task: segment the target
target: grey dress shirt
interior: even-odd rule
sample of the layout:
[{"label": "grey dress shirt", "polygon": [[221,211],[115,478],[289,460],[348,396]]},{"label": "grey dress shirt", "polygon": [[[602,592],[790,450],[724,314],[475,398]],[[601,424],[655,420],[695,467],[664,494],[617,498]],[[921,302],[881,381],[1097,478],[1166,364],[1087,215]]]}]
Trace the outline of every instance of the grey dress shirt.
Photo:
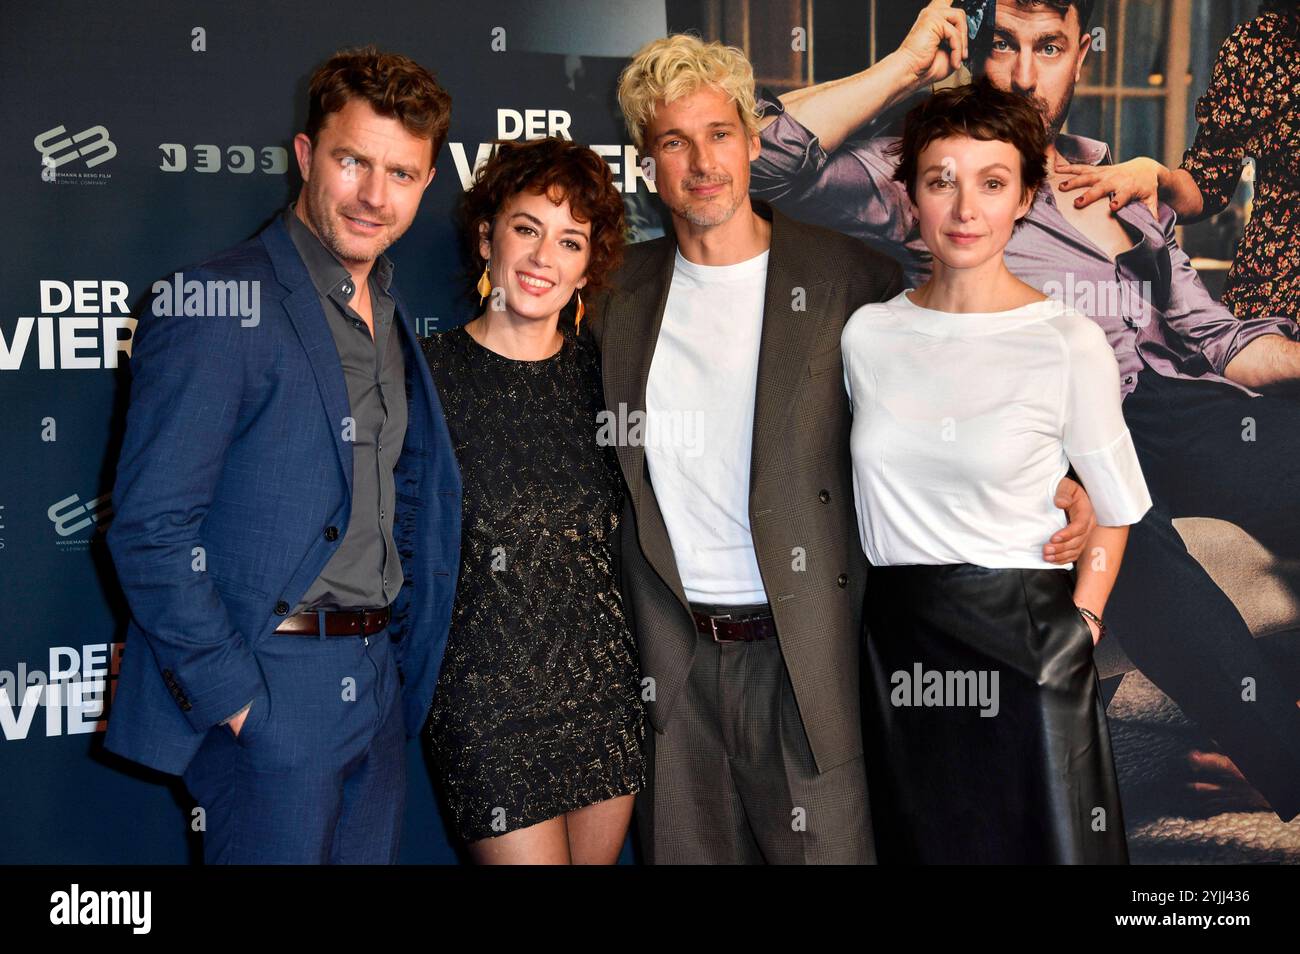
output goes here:
[{"label": "grey dress shirt", "polygon": [[[287,228],[316,288],[342,364],[353,422],[333,422],[352,444],[353,471],[351,512],[337,549],[294,610],[383,608],[391,603],[402,585],[403,575],[392,531],[395,498],[394,469],[403,445],[408,420],[404,353],[395,323],[395,304],[388,292],[392,278],[392,262],[381,253],[369,276],[374,328],[373,340],[362,318],[347,304],[355,292],[353,279],[344,265],[295,214],[292,203],[284,213]],[[322,466],[329,466],[330,459],[322,458]]]}]

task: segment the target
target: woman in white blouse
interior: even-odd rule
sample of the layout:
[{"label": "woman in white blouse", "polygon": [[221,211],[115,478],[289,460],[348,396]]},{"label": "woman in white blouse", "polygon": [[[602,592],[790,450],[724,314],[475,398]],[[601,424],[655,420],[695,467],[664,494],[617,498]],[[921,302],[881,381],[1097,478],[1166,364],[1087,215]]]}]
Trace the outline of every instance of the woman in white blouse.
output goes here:
[{"label": "woman in white blouse", "polygon": [[[925,285],[855,311],[841,336],[846,380],[854,411],[851,446],[860,536],[869,561],[863,705],[874,827],[880,861],[915,863],[1125,863],[1127,853],[1114,767],[1092,653],[1128,533],[1151,503],[1122,413],[1117,362],[1099,325],[1017,279],[1005,266],[1002,252],[1045,177],[1046,136],[1042,118],[1029,100],[981,83],[937,93],[907,115],[897,176],[913,201],[918,228],[933,256],[932,276]],[[1068,570],[1043,561],[1039,545],[1064,523],[1052,499],[1059,480],[1072,465],[1091,498],[1098,520],[1072,583]]]}]

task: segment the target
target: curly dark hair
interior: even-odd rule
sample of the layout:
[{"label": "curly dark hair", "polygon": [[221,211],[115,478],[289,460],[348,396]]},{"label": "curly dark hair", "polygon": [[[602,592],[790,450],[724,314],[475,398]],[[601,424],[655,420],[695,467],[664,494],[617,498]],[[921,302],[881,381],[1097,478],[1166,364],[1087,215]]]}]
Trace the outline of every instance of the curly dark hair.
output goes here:
[{"label": "curly dark hair", "polygon": [[626,235],[625,207],[608,163],[588,147],[555,136],[527,141],[497,141],[494,155],[478,170],[473,185],[465,192],[459,209],[458,224],[465,243],[468,288],[473,289],[487,264],[479,252],[480,226],[485,222],[490,236],[496,217],[512,197],[526,190],[535,194],[546,194],[556,206],[568,199],[573,218],[591,224],[590,253],[584,291],[595,292],[605,287],[611,273],[621,265]]},{"label": "curly dark hair", "polygon": [[434,162],[447,137],[451,117],[452,99],[428,70],[401,54],[382,52],[373,46],[338,51],[314,71],[309,83],[309,105],[305,131],[314,146],[319,132],[328,114],[342,109],[351,98],[363,99],[381,116],[397,118],[410,135],[431,139]]},{"label": "curly dark hair", "polygon": [[1028,98],[997,88],[984,76],[970,84],[940,90],[923,100],[905,116],[902,137],[887,150],[900,158],[893,178],[904,184],[910,198],[915,202],[916,192],[917,165],[921,152],[934,140],[950,137],[965,137],[988,141],[1005,141],[1017,147],[1021,157],[1021,179],[1024,192],[1033,195],[1047,178],[1046,153],[1049,142],[1042,115]]}]

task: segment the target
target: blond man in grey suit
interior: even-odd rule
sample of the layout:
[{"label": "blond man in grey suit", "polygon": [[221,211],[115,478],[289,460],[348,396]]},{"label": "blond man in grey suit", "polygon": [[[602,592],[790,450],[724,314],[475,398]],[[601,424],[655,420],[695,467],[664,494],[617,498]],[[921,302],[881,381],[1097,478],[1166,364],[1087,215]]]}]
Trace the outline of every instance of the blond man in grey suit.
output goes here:
[{"label": "blond man in grey suit", "polygon": [[[612,293],[593,305],[590,331],[601,344],[607,412],[605,435],[614,442],[629,489],[620,531],[624,597],[638,640],[651,732],[650,784],[636,799],[642,857],[650,863],[871,863],[874,857],[859,712],[859,656],[866,563],[856,532],[848,441],[851,414],[842,378],[840,335],[849,315],[862,304],[889,299],[903,288],[899,267],[853,238],[795,221],[748,195],[749,163],[760,155],[752,69],[740,50],[677,34],[639,50],[619,81],[619,99],[633,142],[653,163],[653,181],[672,218],[673,234],[630,247]],[[1072,523],[1054,541],[1057,563],[1077,558],[1092,520],[1086,496],[1070,481]]]}]

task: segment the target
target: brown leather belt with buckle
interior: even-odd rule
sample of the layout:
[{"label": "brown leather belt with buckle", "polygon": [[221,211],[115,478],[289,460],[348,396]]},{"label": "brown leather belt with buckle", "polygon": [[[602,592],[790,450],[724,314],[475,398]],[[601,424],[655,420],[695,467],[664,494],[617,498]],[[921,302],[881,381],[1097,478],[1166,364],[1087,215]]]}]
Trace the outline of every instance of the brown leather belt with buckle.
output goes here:
[{"label": "brown leather belt with buckle", "polygon": [[[386,607],[382,609],[334,610],[324,611],[325,636],[367,636],[383,630],[389,623],[390,609]],[[300,636],[321,636],[317,611],[304,611],[287,617],[274,630],[274,634]]]},{"label": "brown leather belt with buckle", "polygon": [[701,635],[710,636],[716,641],[757,641],[776,636],[776,628],[774,618],[769,613],[765,615],[747,615],[746,619],[736,620],[727,615],[709,615],[692,609],[692,615],[697,630]]}]

